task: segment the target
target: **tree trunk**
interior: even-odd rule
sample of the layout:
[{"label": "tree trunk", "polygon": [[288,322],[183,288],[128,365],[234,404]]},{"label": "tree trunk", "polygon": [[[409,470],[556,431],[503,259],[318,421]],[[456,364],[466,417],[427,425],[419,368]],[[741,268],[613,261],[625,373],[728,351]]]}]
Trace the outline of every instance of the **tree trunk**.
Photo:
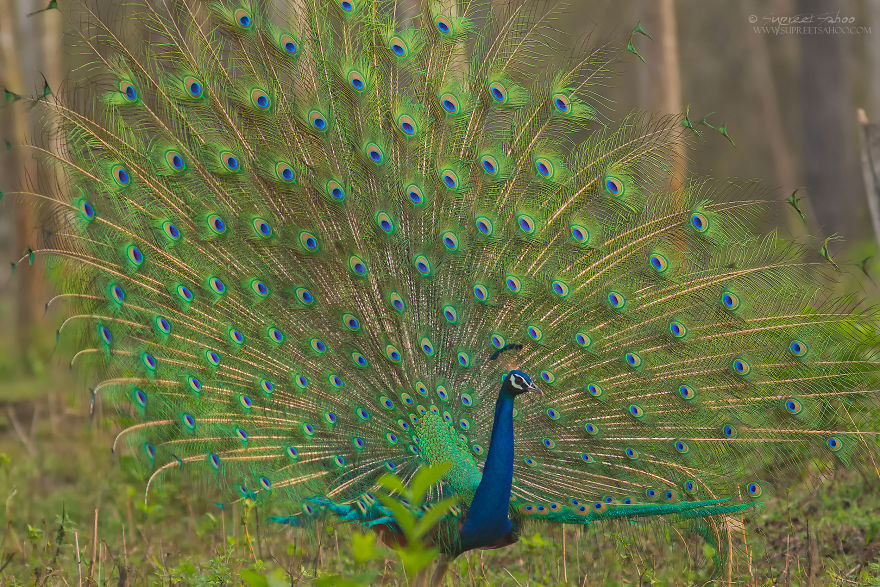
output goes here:
[{"label": "tree trunk", "polygon": [[[39,221],[36,209],[31,201],[17,199],[14,203],[15,236],[13,254],[14,259],[24,256],[24,263],[19,264],[14,279],[17,283],[16,296],[16,325],[17,349],[25,367],[30,369],[29,356],[36,322],[41,318],[45,297],[43,282],[43,272],[39,265],[28,266],[28,250],[36,245]],[[5,106],[4,111],[6,134],[5,139],[13,148],[6,153],[6,177],[10,185],[3,187],[22,190],[32,186],[36,171],[35,161],[32,155],[21,146],[27,141],[31,111],[24,99]],[[3,56],[3,86],[19,95],[29,95],[31,88],[23,76],[20,48],[24,35],[19,32],[19,15],[16,1],[8,1],[0,4],[0,44]]]}]

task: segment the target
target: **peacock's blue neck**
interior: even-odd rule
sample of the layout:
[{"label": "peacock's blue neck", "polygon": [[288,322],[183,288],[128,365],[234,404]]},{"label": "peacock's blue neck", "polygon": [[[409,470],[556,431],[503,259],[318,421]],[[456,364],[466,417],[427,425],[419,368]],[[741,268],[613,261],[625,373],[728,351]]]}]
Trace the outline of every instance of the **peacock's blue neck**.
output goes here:
[{"label": "peacock's blue neck", "polygon": [[461,551],[492,545],[506,536],[511,530],[511,522],[508,516],[508,511],[512,485],[514,449],[513,440],[513,412],[514,398],[502,389],[497,400],[490,443],[481,480],[472,500],[465,522],[460,531]]}]

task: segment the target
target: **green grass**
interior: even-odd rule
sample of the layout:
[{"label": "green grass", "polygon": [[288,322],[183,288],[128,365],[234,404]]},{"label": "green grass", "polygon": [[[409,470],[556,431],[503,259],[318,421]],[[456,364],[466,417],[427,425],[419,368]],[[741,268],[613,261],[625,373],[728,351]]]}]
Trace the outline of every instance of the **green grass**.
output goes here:
[{"label": "green grass", "polygon": [[[49,359],[45,342],[31,363],[43,366],[26,375],[10,348],[0,348],[0,497],[4,504],[5,530],[0,545],[0,582],[5,585],[237,585],[342,584],[407,584],[398,554],[356,528],[318,520],[314,529],[294,529],[262,521],[260,511],[239,503],[220,509],[213,491],[171,475],[150,494],[149,506],[144,503],[144,480],[124,455],[115,462],[109,451],[117,427],[100,405],[90,419],[87,388],[68,372],[62,352]],[[734,579],[755,584],[880,584],[880,484],[876,472],[835,471],[824,480],[811,471],[792,471],[793,487],[772,499],[747,522],[751,558],[743,556]],[[550,527],[538,524],[526,527],[520,542],[502,550],[471,553],[454,561],[447,578],[447,585],[672,584],[702,584],[713,578],[712,549],[698,537],[661,526]]]}]

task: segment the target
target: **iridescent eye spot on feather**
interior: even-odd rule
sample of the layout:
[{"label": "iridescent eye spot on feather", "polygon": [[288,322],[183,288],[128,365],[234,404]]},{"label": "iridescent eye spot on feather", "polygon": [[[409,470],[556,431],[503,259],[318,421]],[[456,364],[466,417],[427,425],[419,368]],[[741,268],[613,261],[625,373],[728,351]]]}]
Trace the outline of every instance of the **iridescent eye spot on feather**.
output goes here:
[{"label": "iridescent eye spot on feather", "polygon": [[314,427],[309,423],[304,423],[301,427],[302,432],[308,437],[311,438],[314,434]]},{"label": "iridescent eye spot on feather", "polygon": [[434,347],[432,343],[428,337],[424,337],[420,340],[419,344],[424,354],[429,357],[434,355]]},{"label": "iridescent eye spot on feather", "polygon": [[688,385],[681,385],[678,389],[678,394],[684,399],[690,401],[696,397],[696,393],[695,389]]},{"label": "iridescent eye spot on feather", "polygon": [[492,98],[497,102],[502,104],[507,101],[508,95],[504,85],[499,82],[493,82],[488,85],[488,90]]},{"label": "iridescent eye spot on feather", "polygon": [[223,219],[219,216],[215,214],[210,214],[206,219],[206,223],[207,227],[213,234],[220,235],[224,234],[227,230],[227,226]]},{"label": "iridescent eye spot on feather", "polygon": [[144,446],[144,450],[147,455],[151,460],[155,458],[156,453],[156,449],[155,446],[149,443],[145,443]]},{"label": "iridescent eye spot on feather", "polygon": [[268,95],[263,89],[252,89],[250,96],[253,106],[262,111],[269,111],[271,103]]},{"label": "iridescent eye spot on feather", "polygon": [[176,172],[183,172],[186,168],[185,162],[183,158],[180,153],[174,150],[170,150],[165,153],[165,160],[168,165],[172,169]]},{"label": "iridescent eye spot on feather", "polygon": [[522,290],[522,285],[520,279],[515,276],[506,276],[506,285],[509,290],[514,293],[518,293]]},{"label": "iridescent eye spot on feather", "polygon": [[123,304],[125,297],[125,292],[119,285],[113,284],[107,289],[110,295],[110,299],[117,304]]},{"label": "iridescent eye spot on feather", "polygon": [[676,451],[681,454],[685,454],[689,452],[689,445],[685,442],[681,440],[676,440],[673,445]]},{"label": "iridescent eye spot on feather", "polygon": [[586,388],[588,392],[593,396],[598,398],[602,396],[603,390],[599,384],[595,383],[589,383]]},{"label": "iridescent eye spot on feather", "polygon": [[344,327],[353,332],[359,331],[361,327],[358,319],[352,314],[347,313],[342,316],[342,322]]},{"label": "iridescent eye spot on feather", "polygon": [[728,310],[732,311],[736,311],[740,306],[741,302],[739,297],[734,293],[730,291],[724,291],[721,297],[722,306]]},{"label": "iridescent eye spot on feather", "polygon": [[722,435],[726,438],[735,438],[737,435],[736,429],[730,424],[727,424],[722,427],[721,431]]},{"label": "iridescent eye spot on feather", "polygon": [[525,457],[524,459],[523,457],[523,462],[527,465],[531,467],[535,467],[538,463],[533,459],[529,457]]},{"label": "iridescent eye spot on feather", "polygon": [[157,316],[154,323],[158,331],[164,334],[169,334],[171,329],[170,323],[165,318],[161,316]]},{"label": "iridescent eye spot on feather", "polygon": [[407,136],[413,136],[417,133],[418,129],[418,125],[415,119],[411,116],[404,114],[397,119],[398,124],[398,128]]},{"label": "iridescent eye spot on feather", "polygon": [[279,39],[279,47],[286,53],[291,56],[295,55],[298,50],[298,46],[296,40],[291,35],[287,34],[282,34]]},{"label": "iridescent eye spot on feather", "polygon": [[355,275],[360,277],[365,276],[368,270],[366,263],[359,256],[355,255],[351,255],[348,262],[348,266],[351,272]]},{"label": "iridescent eye spot on feather", "polygon": [[229,339],[233,344],[238,345],[242,345],[244,341],[244,337],[241,332],[233,328],[230,328],[227,333]]},{"label": "iridescent eye spot on feather", "polygon": [[303,287],[297,287],[295,290],[295,294],[298,300],[303,304],[308,306],[314,303],[314,297],[311,292],[307,289]]},{"label": "iridescent eye spot on feather", "polygon": [[489,155],[485,155],[481,157],[480,162],[481,167],[484,173],[490,176],[496,176],[498,173],[498,165],[497,161],[494,156]]},{"label": "iridescent eye spot on feather", "polygon": [[404,190],[407,196],[414,205],[421,205],[424,201],[424,196],[422,191],[420,187],[414,184],[410,184]]},{"label": "iridescent eye spot on feather", "polygon": [[655,489],[651,488],[647,488],[645,491],[645,495],[647,499],[652,500],[656,499],[657,495],[657,493]]},{"label": "iridescent eye spot on feather", "polygon": [[650,255],[649,262],[652,268],[659,274],[663,274],[667,271],[669,264],[667,258],[663,255],[658,253],[654,253]]},{"label": "iridescent eye spot on feather", "polygon": [[365,446],[365,440],[359,437],[354,437],[353,440],[353,445],[356,451],[357,450],[362,450]]},{"label": "iridescent eye spot on feather", "polygon": [[693,480],[687,480],[682,487],[685,492],[689,494],[694,494],[697,490],[697,483]]},{"label": "iridescent eye spot on feather", "polygon": [[271,238],[273,235],[273,230],[267,221],[258,217],[252,219],[251,226],[256,236],[262,239]]},{"label": "iridescent eye spot on feather", "polygon": [[401,295],[397,291],[392,291],[389,296],[389,302],[391,305],[397,312],[402,313],[405,311],[406,306],[404,301]]},{"label": "iridescent eye spot on feather", "polygon": [[453,170],[449,169],[446,169],[441,172],[441,178],[446,188],[452,190],[456,190],[459,186],[459,179],[457,174]]},{"label": "iridescent eye spot on feather", "polygon": [[241,27],[245,29],[249,29],[252,24],[252,18],[249,12],[243,9],[235,10],[234,18],[237,23]]},{"label": "iridescent eye spot on feather", "polygon": [[560,418],[560,414],[556,410],[552,408],[548,408],[545,413],[546,413],[547,417],[554,421],[558,420]]},{"label": "iridescent eye spot on feather", "polygon": [[450,305],[445,305],[442,309],[443,315],[446,321],[450,324],[455,324],[458,318],[456,310],[454,306]]},{"label": "iridescent eye spot on feather", "polygon": [[91,222],[95,218],[96,214],[94,207],[87,201],[83,200],[79,202],[78,208],[81,215],[87,222]]},{"label": "iridescent eye spot on feather", "polygon": [[584,424],[584,428],[588,435],[593,436],[598,436],[599,432],[599,426],[591,422],[589,422]]},{"label": "iridescent eye spot on feather", "polygon": [[308,118],[310,123],[314,129],[320,132],[324,132],[327,127],[327,120],[325,115],[321,112],[317,110],[313,110],[309,112]]},{"label": "iridescent eye spot on feather", "polygon": [[542,444],[547,448],[553,450],[556,446],[556,442],[549,438],[543,438],[542,440]]},{"label": "iridescent eye spot on feather", "polygon": [[326,344],[321,340],[317,338],[312,338],[309,342],[310,346],[315,353],[321,354],[325,353],[327,350]]},{"label": "iridescent eye spot on feather", "polygon": [[697,233],[702,234],[706,232],[709,228],[709,221],[708,217],[704,214],[700,212],[694,212],[690,218],[690,225]]},{"label": "iridescent eye spot on feather", "polygon": [[270,293],[269,289],[267,285],[261,281],[255,279],[250,281],[249,286],[251,292],[260,298],[266,298]]},{"label": "iridescent eye spot on feather", "polygon": [[126,168],[120,165],[117,165],[112,168],[111,172],[111,176],[116,184],[122,187],[129,185],[131,180],[130,176]]},{"label": "iridescent eye spot on feather", "polygon": [[530,216],[526,214],[521,214],[518,218],[518,222],[519,228],[522,232],[529,235],[533,234],[536,228],[536,224],[534,219]]},{"label": "iridescent eye spot on feather", "polygon": [[201,98],[203,95],[203,86],[201,82],[197,79],[193,77],[185,77],[183,84],[190,97],[195,98]]},{"label": "iridescent eye spot on feather", "polygon": [[632,448],[626,448],[624,452],[624,453],[627,458],[631,460],[636,460],[640,457],[639,452]]},{"label": "iridescent eye spot on feather", "polygon": [[497,333],[493,333],[490,338],[490,344],[494,347],[498,349],[503,348],[506,343],[505,337]]},{"label": "iridescent eye spot on feather", "polygon": [[[581,453],[581,457],[585,463],[594,463],[595,461],[594,457],[591,455],[587,453]],[[577,503],[573,503],[574,506],[578,505]],[[572,500],[575,501],[577,500]]]},{"label": "iridescent eye spot on feather", "polygon": [[330,180],[326,183],[325,187],[327,194],[333,199],[337,201],[343,201],[345,198],[345,192],[343,186],[338,182],[334,180]]},{"label": "iridescent eye spot on feather", "polygon": [[189,389],[195,393],[200,393],[202,385],[200,381],[194,377],[188,377],[187,382]]},{"label": "iridescent eye spot on feather", "polygon": [[473,404],[473,400],[470,394],[465,393],[461,395],[461,402],[463,406],[467,407],[471,407]]},{"label": "iridescent eye spot on feather", "polygon": [[135,102],[138,100],[138,96],[137,91],[135,87],[131,82],[127,81],[122,81],[119,85],[119,89],[123,96],[126,101],[131,102]]},{"label": "iridescent eye spot on feather", "polygon": [[429,259],[424,255],[417,255],[413,261],[415,267],[420,275],[427,277],[433,275],[433,267]]},{"label": "iridescent eye spot on feather", "polygon": [[568,285],[564,282],[560,280],[556,280],[552,282],[551,287],[552,292],[558,296],[564,299],[568,297],[570,290]]},{"label": "iridescent eye spot on feather", "polygon": [[352,13],[356,8],[356,4],[351,0],[343,0],[339,3],[339,7],[346,13]]},{"label": "iridescent eye spot on feather", "polygon": [[428,389],[427,388],[423,383],[419,382],[415,385],[416,392],[420,395],[424,397],[427,397],[428,393]]},{"label": "iridescent eye spot on feather", "polygon": [[380,229],[387,234],[392,234],[395,230],[396,226],[394,221],[388,213],[384,212],[379,212],[376,216],[375,220]]},{"label": "iridescent eye spot on feather", "polygon": [[533,325],[528,325],[526,328],[526,333],[528,337],[537,342],[541,341],[543,337],[543,332],[541,328],[537,326]]},{"label": "iridescent eye spot on feather", "polygon": [[385,159],[383,150],[375,143],[370,143],[365,147],[365,151],[369,159],[373,161],[377,166],[382,165]]},{"label": "iridescent eye spot on feather", "polygon": [[625,190],[625,186],[622,179],[610,175],[605,177],[604,182],[604,189],[609,194],[616,197],[623,195]]},{"label": "iridescent eye spot on feather", "polygon": [[682,339],[687,336],[688,330],[686,326],[678,321],[674,320],[670,322],[668,329],[669,333],[676,339]]},{"label": "iridescent eye spot on feather", "polygon": [[240,163],[237,157],[233,153],[229,152],[224,152],[220,154],[221,160],[226,169],[231,172],[236,172],[240,170]]},{"label": "iridescent eye spot on feather", "polygon": [[459,366],[467,368],[471,366],[471,356],[466,352],[462,351],[457,354],[457,358]]},{"label": "iridescent eye spot on feather", "polygon": [[280,343],[284,342],[285,338],[284,334],[279,330],[273,327],[267,328],[267,333],[270,341],[276,343]]},{"label": "iridescent eye spot on feather", "polygon": [[664,492],[663,497],[664,501],[669,502],[673,502],[677,500],[677,493],[671,490],[668,490]]},{"label": "iridescent eye spot on feather", "polygon": [[218,277],[213,277],[208,280],[209,286],[212,292],[217,295],[221,295],[225,293],[226,289],[225,285]]},{"label": "iridescent eye spot on feather", "polygon": [[414,401],[412,397],[407,393],[405,392],[400,395],[401,399],[405,404],[410,406],[413,405]]},{"label": "iridescent eye spot on feather", "polygon": [[355,366],[359,368],[363,368],[368,366],[368,362],[364,355],[358,352],[353,351],[350,355]]},{"label": "iridescent eye spot on feather", "polygon": [[367,87],[367,83],[366,79],[362,73],[355,70],[353,70],[348,73],[348,79],[349,83],[354,90],[359,93],[365,91]]},{"label": "iridescent eye spot on feather", "polygon": [[440,96],[440,104],[446,113],[453,115],[457,114],[460,110],[460,104],[458,99],[455,95],[450,93],[447,93]]},{"label": "iridescent eye spot on feather", "polygon": [[625,297],[620,293],[615,291],[611,291],[607,296],[607,301],[610,306],[615,309],[621,309],[625,306],[626,302]]},{"label": "iridescent eye spot on feather", "polygon": [[460,419],[459,421],[459,425],[461,429],[466,431],[469,430],[470,426],[470,422],[466,419]]},{"label": "iridescent eye spot on feather", "polygon": [[110,344],[112,340],[112,333],[107,328],[102,325],[99,325],[97,331],[98,329],[98,335],[102,343],[106,344]]},{"label": "iridescent eye spot on feather", "polygon": [[592,337],[588,334],[583,332],[579,332],[575,334],[574,339],[575,344],[585,350],[591,347],[593,342]]},{"label": "iridescent eye spot on feather", "polygon": [[295,179],[295,173],[291,165],[286,162],[278,162],[275,167],[275,174],[277,178],[281,181],[285,183],[292,183]]},{"label": "iridescent eye spot on feather", "polygon": [[551,179],[555,176],[555,167],[552,161],[546,158],[537,158],[534,163],[535,169],[540,176],[544,178]]},{"label": "iridescent eye spot on feather", "polygon": [[133,397],[136,403],[141,407],[146,407],[147,399],[145,392],[138,388],[134,388],[133,393]]},{"label": "iridescent eye spot on feather", "polygon": [[484,284],[476,283],[473,288],[474,296],[478,301],[484,302],[489,299],[489,290]]},{"label": "iridescent eye spot on feather", "polygon": [[442,36],[447,37],[452,35],[453,31],[452,21],[446,16],[440,15],[435,20],[435,25],[438,31]]},{"label": "iridescent eye spot on feather", "polygon": [[389,445],[396,445],[399,439],[398,438],[394,433],[390,432],[386,432],[385,437],[385,438]]},{"label": "iridescent eye spot on feather", "polygon": [[760,484],[756,482],[752,482],[746,485],[747,491],[751,497],[756,498],[762,496],[763,490]]},{"label": "iridescent eye spot on feather", "polygon": [[827,438],[826,444],[832,452],[837,452],[841,449],[843,445],[841,441],[838,437],[834,437]]},{"label": "iridescent eye spot on feather", "polygon": [[125,253],[128,261],[135,270],[144,262],[144,257],[140,250],[134,245],[129,245],[126,249]]},{"label": "iridescent eye spot on feather", "polygon": [[801,413],[803,409],[802,405],[800,401],[794,398],[789,398],[784,401],[784,406],[787,412],[793,415],[797,415]]},{"label": "iridescent eye spot on feather", "polygon": [[401,362],[401,354],[398,348],[391,344],[387,344],[384,350],[386,358],[393,363],[397,364]]},{"label": "iridescent eye spot on feather", "polygon": [[162,229],[164,236],[172,242],[176,242],[180,240],[181,236],[180,230],[170,221],[166,221],[162,223]]},{"label": "iridescent eye spot on feather", "polygon": [[794,356],[799,358],[807,355],[808,349],[807,345],[803,342],[799,340],[792,340],[789,345],[789,352]]},{"label": "iridescent eye spot on feather", "polygon": [[552,96],[552,102],[553,106],[557,112],[564,114],[570,113],[571,108],[571,102],[569,97],[561,93],[557,93]]},{"label": "iridescent eye spot on feather", "polygon": [[298,450],[294,447],[291,446],[286,448],[284,452],[285,452],[286,456],[292,461],[296,461],[298,457]]},{"label": "iridescent eye spot on feather", "polygon": [[493,232],[493,223],[489,218],[485,217],[477,217],[475,220],[475,224],[480,233],[487,235],[491,235]]},{"label": "iridescent eye spot on feather", "polygon": [[580,244],[585,244],[589,241],[590,233],[588,229],[584,226],[576,224],[572,224],[570,228],[571,228],[571,236],[574,241]]},{"label": "iridescent eye spot on feather", "polygon": [[192,415],[184,413],[181,418],[182,422],[187,429],[192,430],[195,428],[196,422],[195,418]]},{"label": "iridescent eye spot on feather", "polygon": [[399,37],[395,36],[389,40],[389,47],[392,52],[398,59],[402,59],[407,57],[409,53],[409,48],[405,41]]},{"label": "iridescent eye spot on feather", "polygon": [[547,370],[542,370],[540,373],[540,378],[546,383],[552,384],[555,380],[555,375],[551,371]]},{"label": "iridescent eye spot on feather", "polygon": [[441,239],[445,247],[450,251],[457,251],[459,248],[459,240],[457,235],[452,231],[446,231],[440,234]]},{"label": "iridescent eye spot on feather", "polygon": [[217,367],[220,362],[220,357],[214,350],[205,349],[203,355],[205,359],[209,366],[213,367]]},{"label": "iridescent eye spot on feather", "polygon": [[631,416],[637,419],[641,419],[645,413],[643,409],[640,405],[636,404],[632,404],[628,407],[628,411]]},{"label": "iridescent eye spot on feather", "polygon": [[751,365],[745,359],[741,358],[736,358],[731,364],[731,368],[734,372],[736,374],[743,377],[748,375],[751,371]]}]

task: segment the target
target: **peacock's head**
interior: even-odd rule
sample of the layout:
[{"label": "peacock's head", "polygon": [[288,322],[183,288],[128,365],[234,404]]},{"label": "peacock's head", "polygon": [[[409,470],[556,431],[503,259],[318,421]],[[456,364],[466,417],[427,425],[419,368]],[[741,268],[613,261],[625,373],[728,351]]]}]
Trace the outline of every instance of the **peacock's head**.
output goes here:
[{"label": "peacock's head", "polygon": [[542,392],[532,381],[530,377],[525,372],[518,370],[511,370],[505,378],[502,388],[502,391],[514,397],[527,392],[536,392],[540,395]]}]

